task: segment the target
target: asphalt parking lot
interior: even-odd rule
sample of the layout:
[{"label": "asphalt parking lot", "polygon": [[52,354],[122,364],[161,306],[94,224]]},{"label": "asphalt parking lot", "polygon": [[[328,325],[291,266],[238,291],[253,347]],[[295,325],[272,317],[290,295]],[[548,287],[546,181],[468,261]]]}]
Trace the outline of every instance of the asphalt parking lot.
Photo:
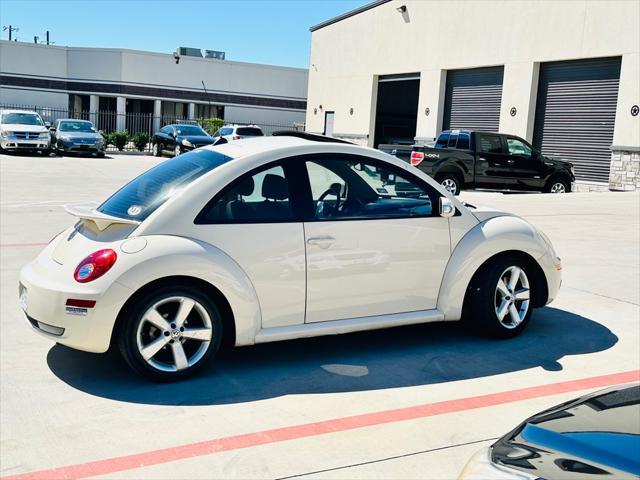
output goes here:
[{"label": "asphalt parking lot", "polygon": [[434,324],[240,348],[226,352],[194,379],[170,385],[151,384],[133,375],[115,354],[86,354],[53,344],[32,332],[17,304],[17,272],[56,234],[74,221],[63,209],[64,204],[103,199],[118,186],[159,161],[151,156],[112,155],[107,159],[0,156],[1,361],[0,462],[2,478],[408,478],[455,479],[471,454],[537,411],[607,385],[640,377],[640,193],[582,193],[558,195],[463,192],[461,198],[471,203],[494,206],[523,216],[548,234],[563,261],[563,286],[555,303],[536,312],[525,334],[508,342],[474,338],[453,324]]}]

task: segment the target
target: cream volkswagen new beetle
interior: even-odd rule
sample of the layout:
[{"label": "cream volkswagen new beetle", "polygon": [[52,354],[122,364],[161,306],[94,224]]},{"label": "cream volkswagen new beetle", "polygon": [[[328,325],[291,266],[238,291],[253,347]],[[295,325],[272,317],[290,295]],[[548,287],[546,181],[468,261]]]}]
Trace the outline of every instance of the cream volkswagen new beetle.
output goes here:
[{"label": "cream volkswagen new beetle", "polygon": [[19,286],[19,301],[35,331],[54,341],[87,352],[105,352],[113,343],[136,372],[156,380],[174,380],[191,374],[213,357],[222,344],[241,345],[438,321],[465,320],[480,333],[502,338],[515,336],[527,326],[533,308],[544,306],[556,296],[561,282],[560,263],[548,238],[520,217],[463,204],[418,169],[384,153],[321,136],[282,131],[275,135],[201,148],[165,161],[134,179],[100,205],[70,206],[67,211],[78,218],[77,224],[55,237],[34,261],[22,268]]}]

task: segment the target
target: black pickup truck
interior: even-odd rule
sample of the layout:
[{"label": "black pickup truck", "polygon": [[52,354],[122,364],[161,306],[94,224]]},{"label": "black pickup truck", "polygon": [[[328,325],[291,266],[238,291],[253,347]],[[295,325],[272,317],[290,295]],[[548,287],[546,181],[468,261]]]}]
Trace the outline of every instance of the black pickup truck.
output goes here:
[{"label": "black pickup truck", "polygon": [[464,188],[502,189],[515,190],[531,190],[558,193],[570,192],[575,178],[573,166],[570,162],[544,156],[523,139],[513,135],[466,130],[445,130],[438,137],[434,146],[414,146],[410,155],[410,163],[434,178],[452,193],[457,194]]}]

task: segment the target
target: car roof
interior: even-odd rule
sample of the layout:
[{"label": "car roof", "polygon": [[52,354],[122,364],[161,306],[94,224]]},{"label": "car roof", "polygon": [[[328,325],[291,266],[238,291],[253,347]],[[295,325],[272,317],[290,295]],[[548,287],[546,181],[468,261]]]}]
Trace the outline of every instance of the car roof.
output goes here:
[{"label": "car roof", "polygon": [[39,115],[38,112],[31,110],[10,109],[2,109],[1,111],[0,109],[0,113],[23,113],[34,114]]},{"label": "car roof", "polygon": [[202,148],[216,151],[232,158],[239,158],[263,152],[286,148],[290,147],[320,144],[309,140],[291,136],[264,136],[262,137],[253,137],[239,140],[215,146],[207,146]]},{"label": "car roof", "polygon": [[91,121],[82,119],[61,118],[60,118],[55,121],[57,122],[69,121],[72,122],[77,122],[92,123]]}]

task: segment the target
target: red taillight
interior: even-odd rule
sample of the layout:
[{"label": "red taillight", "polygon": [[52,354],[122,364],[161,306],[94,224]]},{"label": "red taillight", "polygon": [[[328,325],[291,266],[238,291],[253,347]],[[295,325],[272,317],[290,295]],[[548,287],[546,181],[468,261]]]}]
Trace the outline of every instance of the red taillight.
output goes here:
[{"label": "red taillight", "polygon": [[95,280],[109,271],[114,264],[117,258],[117,255],[115,251],[111,249],[104,249],[95,252],[88,256],[79,263],[74,272],[74,277],[77,282],[86,283]]},{"label": "red taillight", "polygon": [[415,151],[411,153],[410,160],[411,165],[416,166],[420,164],[424,159],[424,153],[422,152],[415,152]]}]

